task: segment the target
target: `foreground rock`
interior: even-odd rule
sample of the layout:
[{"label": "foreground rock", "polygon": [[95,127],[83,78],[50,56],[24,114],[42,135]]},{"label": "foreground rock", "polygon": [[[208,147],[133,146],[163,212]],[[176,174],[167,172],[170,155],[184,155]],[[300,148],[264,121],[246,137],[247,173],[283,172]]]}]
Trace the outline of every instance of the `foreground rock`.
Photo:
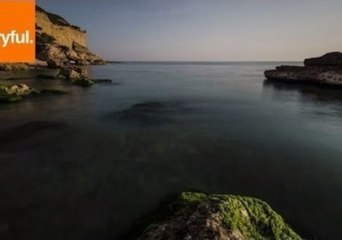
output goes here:
[{"label": "foreground rock", "polygon": [[265,71],[265,76],[268,80],[275,81],[285,81],[295,83],[307,83],[323,85],[334,86],[342,86],[342,53],[335,52],[333,53],[329,53],[323,56],[318,58],[306,59],[304,62],[306,66],[282,66],[278,67],[274,70]]},{"label": "foreground rock", "polygon": [[251,240],[249,239],[262,240],[267,239],[282,240],[287,239],[292,240],[301,239],[284,221],[269,205],[260,200],[252,198],[229,195],[208,195],[200,193],[192,193],[188,192],[180,195],[177,200],[168,205],[165,209],[161,209],[158,213],[163,212],[163,216],[156,216],[139,235],[138,231],[135,236],[127,236],[132,239],[135,237],[142,240],[195,240],[213,239],[220,240]]}]

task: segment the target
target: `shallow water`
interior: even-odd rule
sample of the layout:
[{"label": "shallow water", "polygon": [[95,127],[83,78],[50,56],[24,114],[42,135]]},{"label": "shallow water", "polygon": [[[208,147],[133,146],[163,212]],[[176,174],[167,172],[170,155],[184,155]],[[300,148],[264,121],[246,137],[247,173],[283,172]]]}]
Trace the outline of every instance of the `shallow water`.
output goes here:
[{"label": "shallow water", "polygon": [[[126,230],[142,214],[155,207],[166,194],[187,190],[248,195],[260,198],[266,201],[286,219],[292,227],[308,239],[340,239],[342,223],[342,90],[322,89],[312,86],[264,83],[263,71],[283,63],[131,63],[91,67],[93,78],[111,78],[116,84],[100,84],[88,89],[71,86],[63,81],[51,80],[22,80],[38,88],[62,88],[72,92],[68,95],[29,99],[19,104],[0,105],[0,239],[87,239],[113,239]],[[173,106],[172,111],[158,113],[158,121],[146,122],[120,120],[117,114],[137,103],[160,102],[166,106]],[[54,121],[43,128],[33,124],[16,128],[31,121]]]}]

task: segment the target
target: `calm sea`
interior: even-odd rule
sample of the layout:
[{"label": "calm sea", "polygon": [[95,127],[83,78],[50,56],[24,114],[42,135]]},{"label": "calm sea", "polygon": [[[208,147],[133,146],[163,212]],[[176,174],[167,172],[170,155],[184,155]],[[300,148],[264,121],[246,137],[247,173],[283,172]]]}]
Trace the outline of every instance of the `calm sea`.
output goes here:
[{"label": "calm sea", "polygon": [[[126,230],[142,214],[154,208],[162,198],[171,193],[190,190],[253,196],[267,201],[298,232],[307,239],[341,240],[342,209],[342,90],[322,89],[312,86],[264,83],[263,71],[285,63],[126,63],[91,67],[93,78],[110,78],[116,84],[100,84],[88,89],[73,87],[60,80],[22,80],[38,88],[64,88],[70,91],[70,95],[33,98],[18,104],[0,106],[0,239],[22,240],[36,239],[60,240],[102,240],[113,239]],[[155,121],[128,121],[118,118],[119,112],[139,103],[158,102],[171,107],[171,111],[158,113]],[[50,127],[17,127],[32,121],[54,121]]]}]

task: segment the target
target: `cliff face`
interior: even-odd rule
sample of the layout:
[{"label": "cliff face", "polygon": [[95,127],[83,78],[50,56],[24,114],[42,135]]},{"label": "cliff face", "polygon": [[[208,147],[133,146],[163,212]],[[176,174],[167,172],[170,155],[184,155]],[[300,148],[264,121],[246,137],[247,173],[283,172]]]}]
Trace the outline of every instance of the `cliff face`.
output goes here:
[{"label": "cliff face", "polygon": [[103,64],[104,60],[97,55],[92,53],[86,46],[86,42],[87,36],[86,32],[79,27],[72,25],[63,18],[55,14],[46,11],[39,7],[36,7],[36,43],[37,47],[36,49],[37,59],[41,61],[46,61],[50,67],[60,67],[72,63],[78,65],[99,64]]},{"label": "cliff face", "polygon": [[36,9],[36,27],[38,32],[43,32],[55,38],[56,43],[67,47],[72,48],[74,42],[75,42],[83,46],[87,46],[86,37],[86,31],[80,29],[80,28],[73,26],[60,16],[47,12],[38,6]]}]

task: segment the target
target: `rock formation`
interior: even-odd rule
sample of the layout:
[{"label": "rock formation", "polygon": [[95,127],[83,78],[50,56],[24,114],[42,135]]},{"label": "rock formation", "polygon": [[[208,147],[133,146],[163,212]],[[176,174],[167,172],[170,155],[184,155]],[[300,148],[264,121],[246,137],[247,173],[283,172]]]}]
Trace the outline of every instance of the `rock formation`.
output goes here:
[{"label": "rock formation", "polygon": [[271,70],[265,71],[265,76],[268,80],[273,81],[284,81],[296,83],[307,83],[324,85],[337,86],[342,86],[342,53],[338,52],[333,52],[324,55],[324,56],[316,58],[306,59],[304,62],[304,66],[278,66],[275,70]]},{"label": "rock formation", "polygon": [[200,193],[193,193],[187,192],[180,195],[177,200],[173,202],[163,209],[158,211],[157,213],[163,212],[163,216],[157,216],[155,220],[151,217],[147,218],[149,223],[145,229],[143,228],[142,233],[136,232],[134,236],[128,234],[126,239],[155,240],[176,240],[181,239],[185,240],[198,239],[239,240],[261,240],[268,239],[281,240],[286,239],[293,240],[297,240],[301,239],[284,221],[269,205],[260,200],[252,198],[229,195],[208,195]]},{"label": "rock formation", "polygon": [[0,85],[0,103],[10,103],[19,102],[26,98],[26,97],[37,96],[44,96],[59,95],[63,95],[68,93],[69,92],[59,89],[43,89],[40,91],[30,87],[25,84],[17,84],[13,85]]},{"label": "rock formation", "polygon": [[35,89],[31,88],[24,84],[18,84],[16,85],[7,86],[5,85],[0,85],[0,103],[9,103],[21,101],[23,98],[24,97],[34,94],[36,94],[38,93]]},{"label": "rock formation", "polygon": [[86,31],[76,26],[72,25],[63,18],[55,14],[46,11],[39,7],[36,7],[36,55],[38,60],[47,62],[49,66],[57,68],[71,63],[77,65],[103,64],[106,62],[95,54],[92,53],[86,46]]}]

